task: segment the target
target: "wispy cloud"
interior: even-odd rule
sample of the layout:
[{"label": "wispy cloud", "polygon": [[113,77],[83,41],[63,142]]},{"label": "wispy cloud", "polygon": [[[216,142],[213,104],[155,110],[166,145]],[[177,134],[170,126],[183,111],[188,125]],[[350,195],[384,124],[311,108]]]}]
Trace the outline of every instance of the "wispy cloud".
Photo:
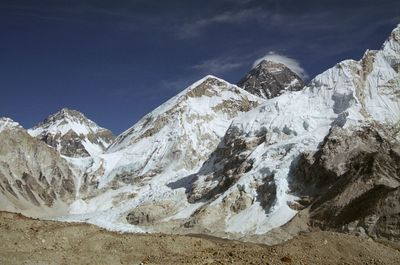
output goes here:
[{"label": "wispy cloud", "polygon": [[191,68],[199,71],[203,73],[218,75],[226,73],[241,67],[246,64],[246,61],[240,60],[236,57],[231,56],[227,57],[219,57],[203,61],[193,66]]},{"label": "wispy cloud", "polygon": [[196,20],[184,23],[183,25],[178,27],[177,33],[178,37],[185,39],[186,38],[196,37],[200,35],[205,30],[209,27],[216,24],[228,24],[239,25],[245,22],[256,21],[261,21],[268,16],[268,12],[259,8],[252,8],[250,9],[245,9],[232,11],[228,11],[223,13],[214,15],[207,17],[200,18]]},{"label": "wispy cloud", "polygon": [[184,77],[182,78],[167,80],[162,80],[159,85],[160,89],[166,90],[174,92],[177,92],[182,90],[189,86],[194,80],[188,77]]},{"label": "wispy cloud", "polygon": [[294,72],[303,79],[307,79],[308,75],[304,68],[300,65],[300,62],[292,58],[290,58],[284,55],[278,54],[274,52],[271,51],[266,55],[258,59],[253,63],[253,67],[257,66],[261,61],[265,60],[284,64],[286,66]]}]

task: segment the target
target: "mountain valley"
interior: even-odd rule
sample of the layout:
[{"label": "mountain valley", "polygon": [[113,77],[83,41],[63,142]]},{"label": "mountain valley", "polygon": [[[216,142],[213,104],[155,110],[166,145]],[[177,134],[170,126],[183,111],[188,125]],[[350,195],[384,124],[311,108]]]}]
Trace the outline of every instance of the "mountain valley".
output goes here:
[{"label": "mountain valley", "polygon": [[[359,61],[345,60],[318,75],[307,84],[284,64],[271,61],[262,61],[235,85],[208,74],[145,116],[120,135],[114,137],[111,131],[101,127],[78,111],[64,108],[27,131],[10,118],[0,118],[0,210],[46,220],[46,226],[64,226],[51,221],[92,224],[114,232],[181,234],[201,234],[199,241],[211,248],[215,245],[232,250],[230,243],[207,239],[206,235],[258,243],[275,244],[296,238],[285,245],[277,247],[280,256],[284,256],[287,246],[298,249],[298,244],[313,241],[306,235],[299,235],[306,232],[316,233],[318,243],[335,240],[344,246],[362,236],[361,243],[377,251],[386,251],[386,246],[368,241],[368,237],[389,244],[400,244],[400,24],[392,32],[379,51],[367,50]],[[399,258],[397,249],[386,261],[369,264],[396,264],[389,259]],[[262,246],[246,244],[259,257]],[[4,219],[22,218],[3,212]],[[193,238],[178,236],[179,240],[194,242]],[[356,264],[367,264],[364,255]],[[338,232],[349,234],[338,240]],[[90,226],[82,225],[83,229],[98,230]],[[216,255],[220,260],[231,258],[219,256],[218,251]],[[158,234],[148,235],[154,241]],[[320,229],[331,232],[315,232]],[[310,259],[300,258],[306,263]]]}]

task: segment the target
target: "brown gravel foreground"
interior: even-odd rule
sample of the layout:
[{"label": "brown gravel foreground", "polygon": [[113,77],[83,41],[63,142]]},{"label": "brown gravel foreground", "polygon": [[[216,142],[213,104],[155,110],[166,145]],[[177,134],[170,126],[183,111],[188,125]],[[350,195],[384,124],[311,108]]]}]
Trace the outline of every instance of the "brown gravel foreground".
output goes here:
[{"label": "brown gravel foreground", "polygon": [[315,232],[303,235],[282,245],[269,246],[237,242],[207,237],[149,234],[121,234],[105,231],[92,225],[82,224],[70,224],[46,221],[34,220],[15,214],[0,212],[0,264],[400,264],[400,251],[391,247],[370,240],[342,234],[327,232]]}]

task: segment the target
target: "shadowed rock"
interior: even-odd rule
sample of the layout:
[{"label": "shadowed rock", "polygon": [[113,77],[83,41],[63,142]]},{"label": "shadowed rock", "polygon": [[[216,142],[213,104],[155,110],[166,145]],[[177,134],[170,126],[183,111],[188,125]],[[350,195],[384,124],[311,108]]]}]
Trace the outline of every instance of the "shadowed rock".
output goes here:
[{"label": "shadowed rock", "polygon": [[268,99],[276,97],[280,95],[286,91],[299,91],[304,87],[304,83],[300,77],[283,64],[270,61],[263,60],[243,78],[239,81],[237,85],[242,88],[251,93],[264,98]]},{"label": "shadowed rock", "polygon": [[291,184],[292,190],[302,195],[312,195],[314,199],[310,207],[311,219],[313,224],[324,228],[364,234],[374,237],[400,241],[400,144],[395,137],[396,129],[371,125],[351,132],[338,128],[333,128],[317,152],[313,154],[302,154],[294,173],[295,177]]}]

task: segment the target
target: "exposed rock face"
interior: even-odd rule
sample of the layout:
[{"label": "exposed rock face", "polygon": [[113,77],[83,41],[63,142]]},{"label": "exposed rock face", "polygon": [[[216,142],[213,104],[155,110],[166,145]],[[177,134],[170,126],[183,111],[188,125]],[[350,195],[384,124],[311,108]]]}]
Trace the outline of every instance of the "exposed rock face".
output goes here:
[{"label": "exposed rock face", "polygon": [[35,216],[67,213],[67,205],[74,199],[75,193],[75,186],[73,174],[69,168],[67,163],[55,150],[44,143],[32,137],[21,127],[17,123],[13,122],[9,119],[0,119],[0,205],[2,210],[6,210],[13,211]]},{"label": "exposed rock face", "polygon": [[237,182],[242,175],[252,169],[253,161],[248,158],[254,148],[263,143],[265,139],[262,135],[249,138],[243,138],[239,136],[235,127],[230,127],[225,136],[217,148],[210,157],[210,159],[206,161],[198,173],[193,176],[195,180],[188,195],[189,202],[195,202],[201,200],[208,200],[223,193]]},{"label": "exposed rock face", "polygon": [[296,91],[300,90],[304,87],[304,83],[300,77],[283,64],[275,62],[263,60],[242,79],[238,82],[238,86],[255,95],[268,99],[276,97],[287,91]]},{"label": "exposed rock face", "polygon": [[113,134],[108,130],[100,127],[92,121],[87,118],[81,113],[77,111],[64,108],[60,111],[48,117],[44,121],[28,131],[30,135],[43,141],[53,147],[63,155],[71,157],[85,157],[101,153],[110,145],[114,138]]},{"label": "exposed rock face", "polygon": [[351,232],[356,232],[374,237],[400,241],[400,143],[396,138],[399,129],[370,125],[359,129],[353,130],[346,130],[335,127],[326,138],[318,151],[313,154],[305,154],[301,156],[295,170],[292,185],[292,189],[302,195],[309,195],[315,198],[309,210],[313,224],[326,228]]}]

